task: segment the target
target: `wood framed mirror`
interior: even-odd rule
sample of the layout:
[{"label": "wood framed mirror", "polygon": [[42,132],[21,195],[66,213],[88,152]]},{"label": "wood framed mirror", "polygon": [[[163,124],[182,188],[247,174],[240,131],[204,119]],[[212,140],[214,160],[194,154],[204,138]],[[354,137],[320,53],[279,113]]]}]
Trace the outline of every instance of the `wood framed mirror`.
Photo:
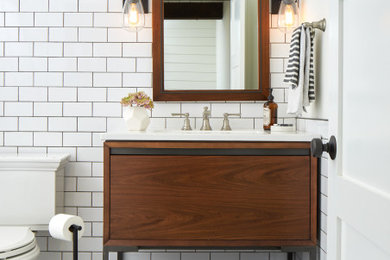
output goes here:
[{"label": "wood framed mirror", "polygon": [[152,0],[153,32],[153,100],[158,101],[233,101],[266,100],[269,93],[270,78],[269,37],[269,0],[209,0],[205,1],[177,0]]}]

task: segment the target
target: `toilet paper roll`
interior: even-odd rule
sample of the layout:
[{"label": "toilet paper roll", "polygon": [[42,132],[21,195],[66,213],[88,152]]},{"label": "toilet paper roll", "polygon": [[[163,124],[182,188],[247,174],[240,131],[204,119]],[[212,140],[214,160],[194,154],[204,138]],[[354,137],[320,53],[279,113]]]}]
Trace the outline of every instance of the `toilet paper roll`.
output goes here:
[{"label": "toilet paper roll", "polygon": [[57,239],[69,241],[73,241],[73,234],[69,229],[71,225],[77,225],[82,227],[82,229],[78,232],[78,236],[79,240],[81,238],[83,234],[85,229],[84,226],[84,222],[81,217],[72,215],[62,214],[58,214],[51,218],[51,219],[49,223],[49,231],[52,237]]}]

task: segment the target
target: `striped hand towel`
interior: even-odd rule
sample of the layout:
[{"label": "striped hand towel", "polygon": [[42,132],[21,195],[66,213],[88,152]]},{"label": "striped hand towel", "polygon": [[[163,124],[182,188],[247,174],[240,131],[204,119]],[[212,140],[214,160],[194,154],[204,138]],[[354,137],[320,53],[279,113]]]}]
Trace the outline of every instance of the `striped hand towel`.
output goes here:
[{"label": "striped hand towel", "polygon": [[315,90],[314,85],[315,81],[314,74],[314,41],[315,31],[310,27],[306,27],[303,25],[294,30],[291,41],[289,61],[284,81],[290,88],[289,93],[289,100],[288,113],[300,115],[311,102],[315,100]]},{"label": "striped hand towel", "polygon": [[301,26],[296,28],[293,32],[290,45],[290,51],[288,65],[287,70],[285,76],[284,83],[289,84],[290,84],[293,89],[297,87],[298,87],[299,78],[300,62],[300,51],[301,47],[300,45],[301,39],[301,35],[302,29],[305,27]]},{"label": "striped hand towel", "polygon": [[305,87],[309,86],[308,87],[308,93],[309,102],[313,102],[315,99],[315,82],[314,61],[314,42],[315,32],[312,27],[307,27],[306,30],[306,36],[307,44],[305,68]]}]

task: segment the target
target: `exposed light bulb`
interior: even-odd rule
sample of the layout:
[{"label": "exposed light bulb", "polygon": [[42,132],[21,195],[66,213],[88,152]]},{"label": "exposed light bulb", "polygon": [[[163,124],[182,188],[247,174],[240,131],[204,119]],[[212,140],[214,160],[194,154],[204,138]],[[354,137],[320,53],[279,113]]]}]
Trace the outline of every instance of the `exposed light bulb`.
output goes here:
[{"label": "exposed light bulb", "polygon": [[129,24],[134,26],[138,24],[139,22],[139,13],[136,7],[136,5],[135,3],[131,3],[130,11],[128,15]]},{"label": "exposed light bulb", "polygon": [[144,27],[145,23],[145,18],[143,6],[141,0],[126,0],[126,1],[123,8],[123,27],[131,31],[139,31]]},{"label": "exposed light bulb", "polygon": [[292,7],[289,4],[287,7],[286,5],[285,16],[285,25],[289,27],[290,27],[294,25],[294,15]]},{"label": "exposed light bulb", "polygon": [[292,31],[295,28],[299,26],[299,10],[295,1],[296,0],[282,0],[281,3],[278,16],[278,28],[284,32]]}]

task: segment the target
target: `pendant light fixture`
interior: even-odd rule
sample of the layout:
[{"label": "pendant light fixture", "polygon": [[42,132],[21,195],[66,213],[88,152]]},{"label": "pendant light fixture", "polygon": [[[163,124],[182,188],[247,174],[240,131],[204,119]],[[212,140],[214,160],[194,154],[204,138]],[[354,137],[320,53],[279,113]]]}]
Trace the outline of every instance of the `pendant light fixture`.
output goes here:
[{"label": "pendant light fixture", "polygon": [[278,28],[284,32],[288,32],[293,30],[294,29],[299,26],[299,9],[296,3],[296,0],[281,0],[281,2],[278,15]]},{"label": "pendant light fixture", "polygon": [[128,30],[133,31],[139,31],[143,29],[145,25],[145,14],[143,4],[141,0],[125,0],[125,2],[123,8],[123,27]]}]

